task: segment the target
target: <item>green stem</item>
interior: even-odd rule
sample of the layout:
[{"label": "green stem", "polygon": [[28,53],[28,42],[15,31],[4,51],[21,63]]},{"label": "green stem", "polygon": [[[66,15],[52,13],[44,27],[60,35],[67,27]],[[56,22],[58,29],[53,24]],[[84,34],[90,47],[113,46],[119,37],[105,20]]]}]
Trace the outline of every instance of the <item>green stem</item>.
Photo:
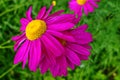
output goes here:
[{"label": "green stem", "polygon": [[11,39],[1,44],[0,46],[2,46],[11,42]]},{"label": "green stem", "polygon": [[108,76],[110,76],[119,69],[118,68],[117,66],[115,69],[108,74]]},{"label": "green stem", "polygon": [[2,74],[0,75],[0,79],[3,77],[15,68],[17,65],[13,65],[13,66]]},{"label": "green stem", "polygon": [[0,46],[0,49],[11,48],[13,48],[13,44],[12,46]]},{"label": "green stem", "polygon": [[27,2],[27,3],[17,6],[14,7],[10,9],[5,10],[4,12],[0,13],[0,16],[2,16],[6,14],[7,13],[11,12],[20,8],[27,5],[33,3],[31,2],[32,3]]}]

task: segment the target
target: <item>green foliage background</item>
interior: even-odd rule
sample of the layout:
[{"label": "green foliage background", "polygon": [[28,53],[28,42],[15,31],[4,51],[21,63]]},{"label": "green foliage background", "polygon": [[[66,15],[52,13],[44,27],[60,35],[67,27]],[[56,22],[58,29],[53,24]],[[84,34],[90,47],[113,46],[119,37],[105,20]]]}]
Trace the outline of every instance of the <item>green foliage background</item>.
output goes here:
[{"label": "green foliage background", "polygon": [[[99,4],[99,8],[95,10],[95,12],[91,14],[90,14],[86,17],[84,14],[79,24],[83,24],[88,23],[89,27],[88,31],[92,33],[93,35],[94,41],[95,42],[91,43],[93,50],[92,48],[90,59],[87,61],[83,61],[81,65],[74,70],[73,71],[69,69],[69,73],[67,77],[59,77],[53,78],[49,71],[44,75],[43,75],[38,71],[34,73],[34,72],[29,71],[28,67],[27,67],[23,70],[22,71],[21,64],[15,65],[13,65],[13,60],[15,53],[13,50],[13,44],[15,44],[11,41],[11,37],[16,35],[20,33],[19,29],[20,27],[20,19],[21,17],[25,17],[25,12],[31,4],[33,7],[33,16],[34,18],[37,14],[37,13],[42,6],[47,6],[47,9],[50,5],[52,0],[0,0],[0,80],[120,80],[120,0],[101,0]],[[52,12],[54,12],[58,10],[63,9],[66,11],[64,12],[70,13],[68,6],[68,1],[70,0],[57,0],[57,4],[54,8]]]}]

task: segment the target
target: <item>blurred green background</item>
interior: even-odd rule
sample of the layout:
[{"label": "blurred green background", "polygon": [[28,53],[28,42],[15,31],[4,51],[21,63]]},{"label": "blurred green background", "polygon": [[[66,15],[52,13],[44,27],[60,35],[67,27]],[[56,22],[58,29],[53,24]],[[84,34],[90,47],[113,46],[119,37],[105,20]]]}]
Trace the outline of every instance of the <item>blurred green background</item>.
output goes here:
[{"label": "blurred green background", "polygon": [[[93,50],[92,48],[90,59],[87,61],[82,61],[82,62],[81,66],[76,67],[76,69],[72,71],[73,70],[68,69],[68,76],[66,77],[59,77],[53,78],[49,71],[44,75],[43,75],[38,71],[34,73],[34,72],[29,71],[28,67],[27,67],[23,70],[22,71],[21,64],[15,65],[13,65],[13,60],[15,53],[13,50],[13,46],[14,42],[12,40],[11,42],[11,37],[16,35],[20,33],[19,29],[20,27],[20,19],[21,17],[25,17],[25,13],[29,6],[32,5],[33,9],[32,13],[34,18],[36,16],[39,10],[42,6],[47,6],[47,9],[50,5],[52,0],[0,0],[0,80],[120,80],[120,0],[101,0],[99,4],[99,8],[95,10],[95,12],[91,14],[90,14],[86,17],[84,14],[83,16],[79,24],[79,25],[87,23],[89,27],[88,31],[92,33],[93,35],[94,41],[95,42],[91,43]],[[63,9],[66,11],[64,12],[70,13],[68,6],[68,1],[70,0],[57,0],[57,5],[54,7],[52,12],[54,12],[58,10]]]}]

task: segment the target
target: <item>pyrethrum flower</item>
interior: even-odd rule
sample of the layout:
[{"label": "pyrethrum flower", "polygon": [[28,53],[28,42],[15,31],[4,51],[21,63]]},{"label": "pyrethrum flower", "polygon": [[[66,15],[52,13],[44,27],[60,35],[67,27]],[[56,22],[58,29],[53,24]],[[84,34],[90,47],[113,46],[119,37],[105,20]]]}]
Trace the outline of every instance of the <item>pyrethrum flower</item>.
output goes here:
[{"label": "pyrethrum flower", "polygon": [[[92,42],[92,37],[91,33],[87,32],[86,31],[86,30],[88,27],[86,24],[84,25],[78,27],[78,28],[66,31],[66,32],[63,33],[65,34],[69,34],[69,35],[74,37],[75,41],[73,42],[68,41],[60,39],[60,38],[58,39],[61,43],[65,49],[65,53],[64,51],[63,54],[60,56],[56,58],[56,63],[53,65],[48,65],[43,68],[47,69],[50,68],[50,70],[54,77],[59,76],[66,76],[67,74],[67,69],[69,66],[72,70],[73,68],[74,70],[75,66],[79,66],[81,62],[81,60],[88,60],[90,54],[91,46],[90,47],[89,43]],[[49,62],[47,62],[47,59],[44,59],[44,61],[40,63],[42,63],[45,64],[43,63],[49,64]]]},{"label": "pyrethrum flower", "polygon": [[[40,67],[41,73],[43,73],[47,70],[45,66],[52,65],[56,64],[56,58],[60,56],[61,56],[64,51],[64,48],[60,42],[55,38],[58,38],[72,42],[74,41],[74,39],[73,37],[63,33],[65,31],[73,27],[74,27],[75,22],[73,21],[78,21],[75,17],[75,15],[71,14],[63,14],[64,11],[62,10],[56,12],[52,14],[50,14],[51,10],[52,10],[52,6],[50,6],[49,10],[46,11],[46,7],[43,7],[39,12],[36,18],[34,20],[31,16],[32,8],[31,6],[26,13],[26,18],[21,18],[20,23],[21,21],[21,25],[20,29],[22,33],[23,34],[13,37],[12,40],[14,40],[16,42],[14,46],[14,50],[16,51],[16,54],[14,58],[14,64],[19,64],[17,63],[22,62],[22,67],[24,68],[26,64],[26,62],[28,62],[28,66],[31,71],[36,71],[36,69]],[[47,61],[46,64],[45,62],[44,64],[45,60]],[[41,63],[42,61],[43,63]],[[47,64],[48,63],[50,64]]]},{"label": "pyrethrum flower", "polygon": [[87,16],[89,12],[93,12],[95,8],[98,8],[98,5],[95,3],[101,1],[99,0],[72,0],[69,2],[69,6],[70,10],[74,11],[76,15],[77,14],[79,16],[81,16],[83,12],[84,9],[84,12]]}]

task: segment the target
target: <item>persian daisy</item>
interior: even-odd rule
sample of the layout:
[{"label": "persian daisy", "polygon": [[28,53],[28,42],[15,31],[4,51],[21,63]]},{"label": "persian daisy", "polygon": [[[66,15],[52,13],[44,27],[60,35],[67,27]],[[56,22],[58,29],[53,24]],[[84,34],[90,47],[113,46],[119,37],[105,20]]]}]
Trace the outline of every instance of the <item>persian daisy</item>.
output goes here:
[{"label": "persian daisy", "polygon": [[76,15],[77,13],[78,16],[82,16],[83,9],[84,11],[84,12],[87,16],[90,11],[90,13],[94,11],[95,8],[98,8],[98,6],[99,5],[95,4],[101,0],[72,0],[69,2],[69,6],[70,10],[74,11]]},{"label": "persian daisy", "polygon": [[[32,8],[31,6],[26,13],[26,18],[21,18],[20,21],[21,25],[20,30],[22,33],[23,34],[12,37],[12,40],[16,42],[14,46],[14,50],[16,51],[16,54],[14,58],[14,64],[18,64],[20,61],[22,64],[22,68],[24,68],[26,64],[26,62],[28,62],[28,66],[31,71],[36,71],[40,64],[41,71],[43,74],[46,70],[45,67],[49,65],[54,65],[56,62],[55,58],[61,56],[64,51],[64,47],[62,45],[56,38],[58,38],[72,42],[74,41],[74,39],[73,37],[63,33],[63,31],[67,30],[73,27],[74,27],[75,22],[72,20],[78,21],[75,17],[75,15],[71,14],[63,14],[64,10],[61,10],[56,12],[52,14],[50,14],[51,11],[53,6],[49,6],[51,7],[46,11],[46,7],[41,8],[41,9],[38,13],[37,17],[34,20],[31,16]],[[43,62],[47,59],[48,62],[42,64],[41,61],[42,60]]]},{"label": "persian daisy", "polygon": [[[72,70],[73,68],[74,70],[75,66],[79,66],[81,62],[81,60],[88,60],[90,54],[91,46],[90,47],[89,43],[92,42],[92,37],[91,33],[87,32],[86,31],[86,30],[88,26],[85,24],[83,25],[78,27],[78,28],[63,32],[65,33],[63,34],[67,34],[72,36],[76,39],[75,40],[74,42],[67,41],[59,38],[60,39],[58,39],[63,46],[64,46],[65,50],[62,55],[56,58],[56,63],[53,65],[48,65],[43,68],[46,68],[46,70],[49,66],[51,73],[52,73],[54,77],[59,76],[66,76],[67,74],[67,69],[69,66]],[[45,58],[43,62],[40,63],[42,63],[45,64],[43,63],[49,64],[49,63]]]}]

